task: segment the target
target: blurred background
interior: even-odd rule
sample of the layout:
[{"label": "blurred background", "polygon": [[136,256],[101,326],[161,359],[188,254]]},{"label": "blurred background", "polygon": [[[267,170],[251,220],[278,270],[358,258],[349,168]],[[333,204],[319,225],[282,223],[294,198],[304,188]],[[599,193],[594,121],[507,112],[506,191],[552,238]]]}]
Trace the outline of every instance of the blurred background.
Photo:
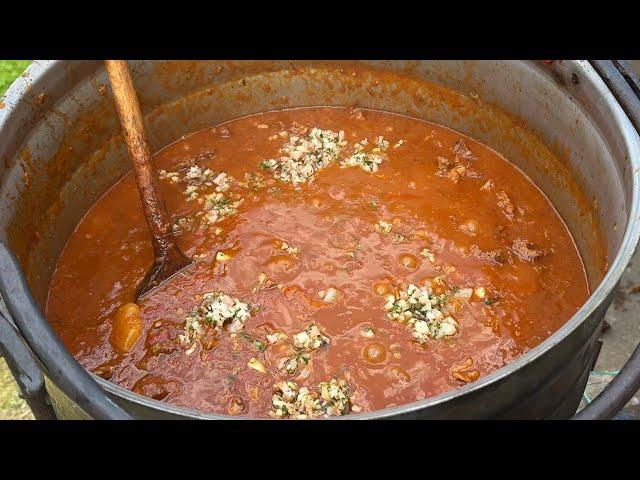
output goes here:
[{"label": "blurred background", "polygon": [[[619,289],[606,315],[601,338],[603,345],[595,369],[591,373],[587,387],[584,393],[581,408],[592,400],[618,373],[640,340],[640,249],[634,256],[620,282]],[[28,406],[20,397],[20,393],[4,360],[0,357],[0,420],[9,419],[34,419]],[[0,97],[11,84],[29,65],[30,60],[0,60]],[[616,418],[621,419],[640,419],[640,392],[638,392]],[[640,76],[640,60],[629,60],[636,71]]]}]

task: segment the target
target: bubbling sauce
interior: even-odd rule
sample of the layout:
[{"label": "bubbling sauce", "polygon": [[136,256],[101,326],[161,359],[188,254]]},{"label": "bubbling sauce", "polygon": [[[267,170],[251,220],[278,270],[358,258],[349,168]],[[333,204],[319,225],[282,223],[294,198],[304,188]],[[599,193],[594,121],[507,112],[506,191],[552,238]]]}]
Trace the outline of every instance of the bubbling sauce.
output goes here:
[{"label": "bubbling sauce", "polygon": [[490,148],[447,128],[404,116],[378,111],[317,107],[258,114],[194,133],[155,154],[161,187],[180,249],[195,262],[133,306],[135,291],[153,261],[153,254],[132,172],[127,173],[89,211],[72,234],[60,258],[51,283],[46,311],[48,318],[68,348],[85,368],[129,390],[173,404],[223,414],[284,418],[310,418],[368,411],[414,402],[472,382],[509,363],[548,337],[573,315],[589,295],[584,268],[569,231],[547,198],[522,172]]}]

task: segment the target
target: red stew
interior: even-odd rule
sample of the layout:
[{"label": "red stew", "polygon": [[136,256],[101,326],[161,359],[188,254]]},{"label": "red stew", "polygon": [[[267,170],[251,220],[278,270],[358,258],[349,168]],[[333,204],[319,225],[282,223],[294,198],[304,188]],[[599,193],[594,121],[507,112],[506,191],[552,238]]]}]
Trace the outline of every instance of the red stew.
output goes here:
[{"label": "red stew", "polygon": [[263,113],[191,134],[156,154],[162,188],[179,246],[195,263],[133,306],[135,291],[152,262],[152,250],[132,173],[125,174],[89,211],[70,238],[60,258],[50,288],[46,314],[68,348],[87,369],[127,389],[166,402],[210,412],[281,418],[308,418],[375,410],[420,400],[472,382],[512,361],[556,331],[585,301],[589,293],[584,268],[569,231],[547,198],[521,171],[491,149],[450,129],[404,116],[375,111],[320,107]]}]

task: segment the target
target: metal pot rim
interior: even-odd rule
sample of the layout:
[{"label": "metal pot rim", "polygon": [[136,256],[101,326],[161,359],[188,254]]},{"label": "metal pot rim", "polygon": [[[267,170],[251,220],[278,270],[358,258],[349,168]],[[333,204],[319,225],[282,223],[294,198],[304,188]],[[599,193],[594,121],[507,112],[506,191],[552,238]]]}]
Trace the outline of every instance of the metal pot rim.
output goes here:
[{"label": "metal pot rim", "polygon": [[[629,159],[632,169],[632,192],[628,222],[618,253],[604,277],[584,304],[562,327],[540,344],[507,365],[472,383],[446,392],[436,396],[402,405],[359,414],[352,414],[342,419],[379,419],[391,417],[401,413],[405,414],[447,402],[471,392],[482,389],[510,375],[556,346],[590,316],[615,288],[636,249],[640,235],[640,137],[620,105],[598,74],[586,60],[579,60],[575,64],[581,72],[581,80],[590,82],[622,128],[620,132],[630,152]],[[155,400],[135,393],[90,373],[103,389],[113,395],[144,406],[182,416],[200,419],[249,419],[244,417],[208,413]],[[45,75],[47,70],[54,67],[60,60],[33,62],[24,74],[15,81],[4,96],[5,108],[0,109],[0,130],[9,119],[13,106],[17,104],[33,83]]]}]

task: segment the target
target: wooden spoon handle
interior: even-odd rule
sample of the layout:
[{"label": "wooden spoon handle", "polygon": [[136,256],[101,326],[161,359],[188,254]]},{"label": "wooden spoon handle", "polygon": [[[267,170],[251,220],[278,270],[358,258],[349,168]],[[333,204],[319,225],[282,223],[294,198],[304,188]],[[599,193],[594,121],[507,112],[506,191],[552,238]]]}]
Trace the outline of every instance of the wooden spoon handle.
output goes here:
[{"label": "wooden spoon handle", "polygon": [[110,81],[124,137],[133,167],[138,188],[151,237],[156,259],[166,256],[173,243],[168,214],[160,193],[157,178],[157,173],[148,144],[141,112],[132,79],[126,61],[120,60],[106,60],[105,65]]},{"label": "wooden spoon handle", "polygon": [[177,246],[170,226],[169,217],[158,186],[157,173],[148,142],[137,97],[127,63],[120,60],[106,60],[105,63],[125,140],[132,164],[145,217],[150,233],[155,256],[153,265],[139,286],[136,299],[141,297],[190,264],[191,260],[184,256]]}]

